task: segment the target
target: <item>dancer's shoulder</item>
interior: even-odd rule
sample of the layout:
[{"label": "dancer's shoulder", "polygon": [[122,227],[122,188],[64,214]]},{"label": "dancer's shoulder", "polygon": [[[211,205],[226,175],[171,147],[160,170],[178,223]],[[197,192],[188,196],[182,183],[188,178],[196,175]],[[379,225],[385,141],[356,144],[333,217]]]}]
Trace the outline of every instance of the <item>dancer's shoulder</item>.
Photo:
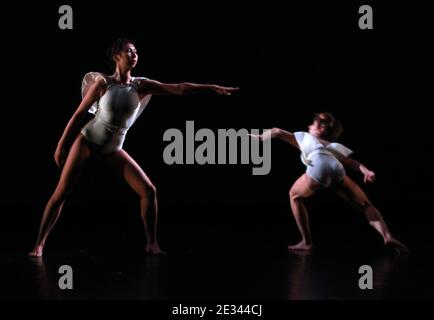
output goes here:
[{"label": "dancer's shoulder", "polygon": [[109,80],[109,77],[105,74],[100,72],[96,72],[92,71],[85,74],[82,81],[81,89],[82,97],[84,97],[91,86],[96,82],[100,81],[105,84],[107,84]]},{"label": "dancer's shoulder", "polygon": [[139,85],[143,82],[151,80],[151,79],[148,78],[143,76],[138,76],[140,77],[132,77],[131,82],[137,85]]},{"label": "dancer's shoulder", "polygon": [[99,80],[105,81],[106,83],[109,79],[109,76],[101,72],[98,72],[92,71],[86,73],[83,78],[83,81],[92,82]]},{"label": "dancer's shoulder", "polygon": [[326,148],[333,153],[336,153],[341,156],[347,157],[353,153],[354,153],[353,150],[350,149],[344,145],[340,143],[334,142],[327,144]]},{"label": "dancer's shoulder", "polygon": [[307,132],[301,131],[297,131],[293,133],[293,134],[295,138],[300,145],[309,141],[309,142],[313,140],[314,138],[312,135]]}]

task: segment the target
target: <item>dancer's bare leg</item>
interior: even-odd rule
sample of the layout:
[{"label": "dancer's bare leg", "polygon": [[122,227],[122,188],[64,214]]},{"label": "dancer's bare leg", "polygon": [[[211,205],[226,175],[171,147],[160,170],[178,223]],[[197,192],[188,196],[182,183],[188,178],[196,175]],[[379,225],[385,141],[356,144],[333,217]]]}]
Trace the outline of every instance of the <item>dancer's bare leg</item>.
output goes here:
[{"label": "dancer's bare leg", "polygon": [[380,233],[383,238],[385,245],[389,246],[396,250],[399,253],[403,252],[408,253],[409,251],[407,247],[392,236],[381,214],[378,209],[374,207],[363,190],[352,180],[346,176],[341,184],[336,187],[337,193],[340,196],[360,211],[365,214],[371,226]]},{"label": "dancer's bare leg", "polygon": [[302,240],[298,243],[296,245],[288,246],[288,250],[311,250],[313,247],[310,231],[308,213],[306,208],[303,202],[303,198],[306,198],[312,195],[317,191],[322,188],[321,185],[314,180],[306,174],[303,174],[293,185],[290,190],[289,193],[291,208],[299,230],[302,236]]},{"label": "dancer's bare leg", "polygon": [[34,257],[42,256],[46,239],[56,222],[61,212],[63,206],[68,195],[78,180],[84,166],[91,153],[89,147],[85,144],[83,135],[79,135],[74,142],[71,148],[62,171],[57,187],[46,205],[41,222],[38,236],[33,250],[28,255]]},{"label": "dancer's bare leg", "polygon": [[141,168],[129,154],[124,150],[120,150],[107,157],[107,163],[115,172],[117,176],[125,180],[140,197],[141,215],[143,221],[147,239],[146,252],[157,255],[160,254],[165,254],[159,247],[157,239],[157,228],[158,208],[156,192],[156,188]]}]

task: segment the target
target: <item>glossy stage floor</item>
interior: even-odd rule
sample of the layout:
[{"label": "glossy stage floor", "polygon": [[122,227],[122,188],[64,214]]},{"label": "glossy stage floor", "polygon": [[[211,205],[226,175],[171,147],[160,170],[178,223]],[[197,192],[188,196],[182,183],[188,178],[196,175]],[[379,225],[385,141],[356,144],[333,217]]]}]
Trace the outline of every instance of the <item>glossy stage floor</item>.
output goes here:
[{"label": "glossy stage floor", "polygon": [[[159,257],[142,255],[139,251],[129,252],[118,249],[109,252],[102,250],[87,251],[77,250],[59,252],[51,251],[42,258],[27,258],[24,252],[4,252],[0,263],[2,284],[0,294],[2,299],[48,299],[52,300],[77,299],[133,299],[160,300],[175,299],[210,300],[214,299],[269,300],[300,300],[419,299],[434,299],[433,263],[427,262],[426,255],[433,251],[428,248],[406,255],[398,256],[391,252],[380,249],[368,252],[360,248],[341,247],[340,249],[319,248],[311,253],[303,253],[265,252],[262,247],[258,253],[251,249],[246,252],[236,250],[172,251],[166,256]],[[373,289],[360,290],[359,285],[359,268],[363,265],[370,265],[373,271]],[[70,265],[73,270],[73,289],[60,290],[58,284],[61,275],[58,269],[62,265]]]}]

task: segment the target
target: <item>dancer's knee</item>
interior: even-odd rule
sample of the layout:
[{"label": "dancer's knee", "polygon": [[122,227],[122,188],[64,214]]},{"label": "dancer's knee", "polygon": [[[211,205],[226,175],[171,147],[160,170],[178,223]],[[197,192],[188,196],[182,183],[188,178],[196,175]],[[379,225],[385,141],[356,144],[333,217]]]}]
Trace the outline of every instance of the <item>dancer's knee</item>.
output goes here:
[{"label": "dancer's knee", "polygon": [[291,201],[301,201],[303,197],[302,196],[299,191],[295,188],[291,188],[289,192],[289,197]]},{"label": "dancer's knee", "polygon": [[373,206],[369,199],[358,199],[355,203],[356,207],[363,212],[369,211]]},{"label": "dancer's knee", "polygon": [[141,198],[146,200],[150,202],[154,201],[156,197],[156,192],[157,194],[156,187],[152,184],[144,184],[140,189],[139,194]]},{"label": "dancer's knee", "polygon": [[51,201],[55,203],[60,203],[66,200],[66,199],[72,190],[72,187],[61,183],[56,188],[51,198]]}]

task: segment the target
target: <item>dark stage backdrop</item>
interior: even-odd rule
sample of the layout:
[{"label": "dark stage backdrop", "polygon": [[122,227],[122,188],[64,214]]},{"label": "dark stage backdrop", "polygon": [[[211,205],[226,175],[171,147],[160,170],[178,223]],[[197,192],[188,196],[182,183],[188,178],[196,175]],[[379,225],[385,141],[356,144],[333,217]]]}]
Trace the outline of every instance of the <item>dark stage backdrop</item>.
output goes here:
[{"label": "dark stage backdrop", "polygon": [[[160,236],[162,245],[166,250],[203,249],[269,250],[284,251],[288,243],[297,241],[299,236],[289,208],[288,189],[304,169],[296,150],[280,141],[272,142],[272,170],[267,176],[252,176],[251,165],[166,165],[163,160],[163,133],[171,127],[185,131],[186,120],[194,120],[196,128],[227,129],[280,127],[292,131],[305,130],[315,112],[330,111],[343,121],[344,131],[341,141],[355,151],[354,157],[377,172],[377,182],[362,186],[399,238],[415,249],[432,242],[430,235],[433,224],[432,195],[433,122],[430,113],[432,106],[432,18],[428,9],[416,4],[383,4],[348,1],[340,3],[301,1],[281,2],[269,1],[256,4],[228,1],[166,2],[136,1],[120,2],[95,1],[86,3],[70,1],[74,15],[73,30],[59,30],[58,23],[60,2],[39,2],[34,4],[8,5],[2,9],[5,37],[2,45],[4,58],[2,161],[3,174],[1,244],[4,249],[24,250],[31,249],[43,209],[58,180],[60,172],[53,160],[55,146],[67,122],[80,102],[80,88],[83,75],[91,70],[111,73],[104,52],[116,37],[135,39],[140,61],[133,74],[167,82],[188,82],[211,83],[240,87],[239,93],[229,97],[206,93],[180,97],[155,96],[127,136],[125,148],[139,163],[157,187],[160,207]],[[119,183],[99,167],[89,169],[66,205],[63,213],[47,245],[52,248],[143,250],[144,236],[140,220],[138,199],[125,183]],[[381,246],[381,240],[355,210],[330,193],[324,192],[308,201],[314,238],[319,245],[339,248],[342,240],[364,250]],[[372,4],[374,11],[374,30],[360,30],[358,8],[363,4]],[[359,183],[363,184],[360,174],[350,174]]]}]

